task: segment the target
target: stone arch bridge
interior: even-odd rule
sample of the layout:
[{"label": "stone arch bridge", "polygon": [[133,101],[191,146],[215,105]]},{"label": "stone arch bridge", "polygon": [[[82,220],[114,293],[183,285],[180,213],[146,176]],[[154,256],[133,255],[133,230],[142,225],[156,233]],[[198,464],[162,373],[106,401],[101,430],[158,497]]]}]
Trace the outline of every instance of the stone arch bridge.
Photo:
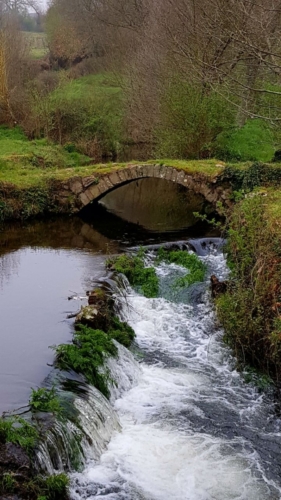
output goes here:
[{"label": "stone arch bridge", "polygon": [[[142,165],[128,165],[124,167],[113,166],[109,172],[108,168],[94,171],[93,175],[85,177],[79,176],[73,177],[63,183],[57,195],[61,204],[72,198],[72,204],[75,208],[74,211],[80,210],[94,201],[97,201],[111,191],[121,186],[140,179],[152,177],[162,179],[182,185],[196,193],[201,195],[216,208],[218,201],[228,205],[230,204],[229,197],[231,191],[230,186],[222,182],[219,175],[218,168],[213,170],[217,175],[210,175],[203,172],[188,172],[187,170],[164,165],[154,164],[144,164]],[[223,170],[223,165],[216,165],[219,167]]]}]

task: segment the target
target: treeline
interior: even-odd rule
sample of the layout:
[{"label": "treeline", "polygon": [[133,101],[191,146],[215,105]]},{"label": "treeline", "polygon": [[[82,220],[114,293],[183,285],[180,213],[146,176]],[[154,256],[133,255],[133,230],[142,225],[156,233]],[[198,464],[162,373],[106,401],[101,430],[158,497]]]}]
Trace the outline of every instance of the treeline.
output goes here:
[{"label": "treeline", "polygon": [[[24,126],[30,136],[46,135],[61,142],[77,142],[83,136],[88,144],[86,151],[116,154],[126,145],[141,145],[147,156],[194,158],[218,157],[222,159],[247,160],[268,160],[278,148],[280,132],[281,62],[281,3],[277,0],[200,0],[112,0],[53,0],[46,16],[45,26],[50,54],[48,62],[49,68],[34,75],[29,64],[29,75],[23,67],[21,86],[8,82],[15,76],[12,67],[17,59],[4,46],[0,60],[0,71],[5,51],[7,75],[0,74],[0,79],[8,89],[24,88],[25,96],[28,112],[22,111],[15,97],[16,91],[1,99],[6,105],[5,114]],[[64,100],[62,91],[50,100],[49,96],[57,87],[61,88],[72,79],[82,79],[89,75],[102,73],[114,78],[114,86],[121,90],[110,98],[114,109],[108,106],[108,93],[104,99],[88,89],[78,106],[77,98]],[[10,30],[2,19],[2,38],[9,37]],[[113,116],[114,128],[110,125]],[[116,98],[119,106],[116,112]]]}]

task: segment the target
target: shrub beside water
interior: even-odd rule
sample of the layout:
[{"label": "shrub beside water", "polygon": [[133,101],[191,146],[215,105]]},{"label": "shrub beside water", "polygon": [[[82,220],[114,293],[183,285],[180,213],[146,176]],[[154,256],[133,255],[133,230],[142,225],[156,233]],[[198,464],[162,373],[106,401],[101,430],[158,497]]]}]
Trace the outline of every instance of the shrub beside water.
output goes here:
[{"label": "shrub beside water", "polygon": [[67,500],[69,491],[69,485],[70,481],[67,475],[63,473],[59,474],[48,477],[43,481],[40,489],[44,496],[40,496],[41,500],[45,499],[48,500]]},{"label": "shrub beside water", "polygon": [[229,265],[232,271],[226,294],[220,296],[217,300],[217,312],[225,331],[225,341],[235,349],[236,354],[242,365],[248,364],[269,375],[276,379],[280,379],[281,371],[281,323],[279,317],[281,298],[281,235],[277,226],[272,230],[266,206],[266,198],[259,195],[253,194],[235,205],[230,216],[227,249]]}]

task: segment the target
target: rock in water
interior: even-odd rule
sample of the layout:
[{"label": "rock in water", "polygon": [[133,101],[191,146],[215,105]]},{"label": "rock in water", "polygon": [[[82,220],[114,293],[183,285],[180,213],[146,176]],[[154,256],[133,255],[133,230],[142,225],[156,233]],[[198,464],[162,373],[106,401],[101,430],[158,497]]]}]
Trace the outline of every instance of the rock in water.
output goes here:
[{"label": "rock in water", "polygon": [[211,287],[212,297],[215,298],[224,293],[227,291],[227,282],[225,281],[219,281],[219,279],[214,275],[212,275],[210,279],[211,281]]}]

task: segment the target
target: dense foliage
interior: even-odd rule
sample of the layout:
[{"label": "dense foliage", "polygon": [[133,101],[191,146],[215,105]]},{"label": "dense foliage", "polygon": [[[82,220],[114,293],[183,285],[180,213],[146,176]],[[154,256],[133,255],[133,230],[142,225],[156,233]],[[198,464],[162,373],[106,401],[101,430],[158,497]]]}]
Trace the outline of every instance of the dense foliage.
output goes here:
[{"label": "dense foliage", "polygon": [[108,332],[108,335],[112,338],[117,341],[121,344],[128,348],[131,344],[135,337],[135,333],[133,329],[125,322],[120,321],[118,317],[115,316],[111,318],[110,325]]},{"label": "dense foliage", "polygon": [[250,364],[279,380],[281,375],[281,326],[280,315],[281,293],[281,235],[277,226],[271,227],[272,219],[267,211],[266,198],[262,194],[253,192],[236,205],[231,214],[229,224],[227,251],[231,274],[227,293],[219,297],[217,301],[218,314],[225,330],[225,338],[228,343],[235,348],[238,357],[243,364]]}]

